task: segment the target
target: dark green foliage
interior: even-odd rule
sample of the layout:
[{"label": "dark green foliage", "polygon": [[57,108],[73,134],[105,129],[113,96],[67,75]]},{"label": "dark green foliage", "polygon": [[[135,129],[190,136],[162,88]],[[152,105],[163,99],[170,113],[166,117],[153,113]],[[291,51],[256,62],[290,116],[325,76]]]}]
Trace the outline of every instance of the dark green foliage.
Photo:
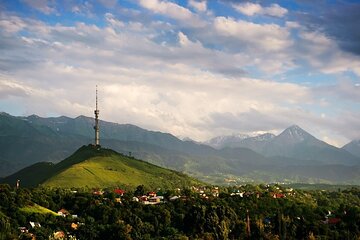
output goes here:
[{"label": "dark green foliage", "polygon": [[[193,192],[187,197],[157,205],[145,205],[132,201],[130,196],[122,198],[122,204],[117,203],[109,198],[111,194],[105,194],[101,196],[95,196],[89,191],[79,189],[75,192],[63,189],[36,188],[31,190],[21,189],[14,191],[7,185],[0,185],[0,239],[29,239],[29,235],[20,233],[17,227],[24,226],[39,239],[48,239],[54,232],[59,231],[75,236],[79,239],[248,239],[309,239],[313,236],[318,239],[356,239],[360,237],[360,190],[356,188],[347,189],[339,191],[311,191],[295,190],[288,194],[286,198],[274,199],[270,194],[275,191],[287,193],[284,188],[247,185],[238,189],[248,194],[243,197],[230,195],[234,188],[221,189],[224,193],[218,198],[210,197],[206,199],[200,198],[197,193]],[[35,204],[49,207],[53,212],[65,207],[71,214],[77,214],[79,218],[60,217],[49,214],[41,214],[27,213],[20,210],[23,205]],[[29,227],[29,221],[40,222],[43,227],[37,228]],[[328,223],[331,217],[341,219],[338,223]],[[133,191],[138,194],[145,190],[140,186]],[[77,230],[71,228],[71,223],[78,223]],[[250,223],[250,232],[247,232],[247,216]]]}]

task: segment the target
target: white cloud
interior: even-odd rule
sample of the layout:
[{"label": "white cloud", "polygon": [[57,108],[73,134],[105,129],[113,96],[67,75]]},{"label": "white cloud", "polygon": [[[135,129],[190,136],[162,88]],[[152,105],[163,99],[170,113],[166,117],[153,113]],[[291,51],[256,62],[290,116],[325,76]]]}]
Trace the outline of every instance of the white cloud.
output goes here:
[{"label": "white cloud", "polygon": [[238,4],[233,4],[233,7],[238,11],[248,16],[252,16],[256,14],[258,14],[262,12],[262,8],[260,4],[248,2],[244,2],[246,3]]},{"label": "white cloud", "polygon": [[287,48],[292,44],[288,30],[275,24],[258,24],[241,20],[236,20],[232,18],[222,17],[216,17],[214,21],[214,26],[217,32],[222,35],[235,38],[239,40],[244,44],[250,47],[257,48],[267,51],[283,51]]},{"label": "white cloud", "polygon": [[188,4],[193,8],[199,12],[206,12],[207,8],[207,1],[205,0],[189,0]]},{"label": "white cloud", "polygon": [[360,57],[341,50],[335,41],[322,33],[318,32],[314,32],[302,30],[299,34],[299,37],[303,40],[298,42],[298,54],[299,58],[305,59],[311,66],[320,71],[327,74],[340,73],[342,72],[351,71],[359,76],[360,76]]},{"label": "white cloud", "polygon": [[54,3],[54,1],[50,0],[22,0],[31,7],[43,13],[48,15],[52,13],[55,13],[56,11],[55,7],[52,5],[56,5]]},{"label": "white cloud", "polygon": [[178,35],[179,37],[179,42],[181,46],[184,46],[189,45],[190,42],[186,35],[181,32],[180,31]]},{"label": "white cloud", "polygon": [[264,8],[264,14],[271,16],[278,17],[282,17],[287,14],[288,10],[282,7],[277,4],[271,4],[270,7],[268,7]]},{"label": "white cloud", "polygon": [[13,33],[21,31],[26,25],[26,23],[20,18],[16,16],[12,16],[8,17],[4,16],[0,19],[0,26],[2,30],[8,33]]},{"label": "white cloud", "polygon": [[258,14],[262,15],[266,15],[276,17],[282,17],[287,14],[288,10],[282,7],[277,4],[272,4],[268,7],[263,7],[259,4],[257,3],[245,2],[243,3],[235,4],[231,5],[239,12],[245,15],[250,16],[258,15]]},{"label": "white cloud", "polygon": [[28,96],[31,90],[23,85],[23,84],[17,82],[10,79],[6,76],[2,75],[0,75],[0,99],[2,99],[7,98],[12,96],[23,97]]},{"label": "white cloud", "polygon": [[150,10],[158,14],[161,14],[180,21],[184,24],[193,26],[194,27],[202,27],[206,24],[199,17],[190,11],[190,10],[175,3],[166,1],[158,0],[139,0],[139,2],[141,6]]}]

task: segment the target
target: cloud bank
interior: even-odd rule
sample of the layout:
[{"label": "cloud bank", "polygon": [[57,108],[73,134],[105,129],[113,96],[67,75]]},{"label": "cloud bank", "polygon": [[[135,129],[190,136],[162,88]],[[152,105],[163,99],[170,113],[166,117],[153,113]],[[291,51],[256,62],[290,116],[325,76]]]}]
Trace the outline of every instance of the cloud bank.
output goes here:
[{"label": "cloud bank", "polygon": [[[321,21],[311,12],[306,16],[298,8],[287,8],[281,2],[264,4],[247,2],[215,1],[188,1],[181,5],[174,1],[155,0],[147,1],[140,0],[131,4],[121,1],[91,1],[86,5],[77,1],[69,1],[66,9],[54,1],[26,1],[18,3],[31,7],[26,11],[9,3],[0,14],[0,102],[1,110],[20,115],[37,114],[44,116],[71,115],[91,115],[94,103],[94,86],[99,85],[101,118],[120,123],[132,123],[143,127],[201,140],[215,136],[235,133],[278,132],[293,124],[298,124],[319,138],[340,146],[352,139],[360,138],[359,108],[360,60],[357,50],[356,33],[350,33],[339,39],[340,30],[335,26],[331,27],[330,16],[336,16],[339,27],[345,22],[345,10],[331,14],[331,6],[323,10],[327,17]],[[355,15],[349,14],[350,19],[358,20]],[[64,15],[72,16],[64,22]]]}]

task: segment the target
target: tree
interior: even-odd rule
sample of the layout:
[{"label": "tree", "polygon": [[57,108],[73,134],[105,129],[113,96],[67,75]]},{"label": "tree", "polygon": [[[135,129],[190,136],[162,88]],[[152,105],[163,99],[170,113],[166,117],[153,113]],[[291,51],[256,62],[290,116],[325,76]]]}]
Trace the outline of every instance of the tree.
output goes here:
[{"label": "tree", "polygon": [[134,193],[135,196],[141,196],[145,195],[145,189],[144,185],[141,185],[137,186],[137,187]]}]

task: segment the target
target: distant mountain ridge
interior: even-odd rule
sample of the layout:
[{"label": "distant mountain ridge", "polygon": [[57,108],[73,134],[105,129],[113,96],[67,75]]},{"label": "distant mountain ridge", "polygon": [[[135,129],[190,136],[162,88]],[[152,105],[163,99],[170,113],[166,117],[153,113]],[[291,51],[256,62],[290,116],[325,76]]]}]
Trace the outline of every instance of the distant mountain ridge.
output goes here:
[{"label": "distant mountain ridge", "polygon": [[286,129],[279,135],[272,139],[267,145],[262,152],[265,156],[272,156],[270,157],[279,156],[297,158],[306,160],[310,160],[322,162],[328,164],[334,164],[355,165],[359,164],[359,159],[348,152],[328,144],[323,141],[319,140],[296,125],[294,125]]},{"label": "distant mountain ridge", "polygon": [[[281,142],[288,144],[290,143],[294,144],[302,142],[306,140],[307,141],[312,140],[313,142],[320,141],[302,129],[297,125],[292,125],[286,129],[281,133],[277,136],[271,133],[266,133],[252,136],[245,134],[235,134],[227,136],[220,136],[216,137],[204,142],[206,144],[218,148],[233,147],[231,148],[240,147],[244,147],[244,145],[251,143],[256,143],[265,144],[271,142],[277,142],[281,145]],[[255,147],[256,151],[260,150]]]},{"label": "distant mountain ridge", "polygon": [[[300,179],[313,182],[330,182],[336,179],[340,179],[336,170],[337,166],[359,166],[360,158],[354,156],[345,150],[337,148],[315,138],[297,126],[292,126],[277,136],[270,134],[266,134],[246,138],[222,149],[218,149],[199,143],[191,141],[183,141],[170,134],[146,130],[130,124],[122,124],[100,121],[100,142],[102,146],[113,149],[118,152],[135,157],[160,166],[176,170],[215,183],[223,183],[225,178],[235,178],[241,181],[267,181],[278,180],[281,174],[283,180],[290,181]],[[6,114],[0,114],[0,176],[6,176],[34,163],[41,162],[51,162],[56,163],[68,156],[82,145],[92,143],[94,134],[93,127],[94,122],[93,118],[82,116],[71,118],[65,116],[54,118],[44,118],[33,115],[28,117],[16,117]],[[316,165],[320,167],[326,165],[329,172],[327,179],[319,178],[315,175],[309,177],[305,169]],[[297,166],[302,166],[301,170],[285,176],[280,169],[293,169]],[[357,168],[344,167],[342,172],[349,171],[348,176],[356,176]],[[348,177],[346,181],[353,182],[353,178]]]},{"label": "distant mountain ridge", "polygon": [[[223,137],[222,139],[228,140],[224,143],[225,147],[239,147],[248,148],[267,157],[282,157],[308,161],[310,160],[319,163],[335,164],[356,165],[360,163],[358,157],[345,149],[340,149],[316,138],[298,126],[294,125],[286,129],[277,136],[273,134],[269,133],[264,134],[253,137],[249,137],[235,140],[236,141],[231,142],[232,138]],[[355,146],[354,149],[358,149]]]},{"label": "distant mountain ridge", "polygon": [[232,142],[232,138],[223,137],[222,139],[226,139],[226,141],[221,143],[219,141],[217,148],[220,149],[225,147],[236,148],[240,147],[244,148],[248,148],[256,152],[261,153],[263,149],[269,141],[270,142],[275,136],[276,135],[269,133],[267,133],[263,134],[251,137],[248,135],[241,135],[244,136],[248,136],[246,137],[239,138]]},{"label": "distant mountain ridge", "polygon": [[347,151],[355,156],[360,157],[360,140],[354,140],[349,143],[343,146],[342,149],[343,149]]}]

